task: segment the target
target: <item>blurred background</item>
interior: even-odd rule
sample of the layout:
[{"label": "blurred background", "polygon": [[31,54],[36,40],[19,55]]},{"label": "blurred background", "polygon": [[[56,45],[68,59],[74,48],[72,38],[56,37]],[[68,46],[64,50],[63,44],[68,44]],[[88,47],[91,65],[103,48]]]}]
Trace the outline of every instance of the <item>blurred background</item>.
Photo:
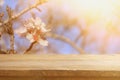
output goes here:
[{"label": "blurred background", "polygon": [[[30,52],[30,53],[43,54],[52,54],[50,53],[59,54],[81,54],[81,50],[85,52],[87,54],[115,54],[120,53],[120,0],[47,0],[49,1],[43,4],[38,7],[40,9],[33,9],[23,15],[16,20],[13,26],[15,30],[19,27],[23,26],[23,21],[30,18],[34,13],[34,16],[40,17],[46,25],[46,27],[51,29],[51,33],[55,34],[54,36],[48,37],[47,38],[48,42],[49,40],[49,44],[46,48],[38,44],[35,44],[33,48]],[[3,20],[6,20],[8,18],[6,12],[6,7],[7,5],[11,7],[14,12],[14,14],[17,14],[28,7],[36,3],[36,0],[0,0],[0,13],[4,11],[5,16],[4,16]],[[30,43],[26,38],[23,38],[15,34],[15,48],[18,53],[22,53],[29,47]],[[10,48],[9,45],[10,45],[9,36],[5,34],[2,37],[0,44],[1,49],[6,50]]]}]

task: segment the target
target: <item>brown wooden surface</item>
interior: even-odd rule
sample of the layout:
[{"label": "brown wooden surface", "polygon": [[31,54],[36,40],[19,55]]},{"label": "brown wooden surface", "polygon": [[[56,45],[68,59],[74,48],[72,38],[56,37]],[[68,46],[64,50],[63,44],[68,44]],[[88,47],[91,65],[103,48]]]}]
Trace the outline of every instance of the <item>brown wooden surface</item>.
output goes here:
[{"label": "brown wooden surface", "polygon": [[34,55],[30,54],[32,55],[0,55],[0,80],[37,80],[74,80],[81,80],[79,79],[86,80],[120,80],[120,55]]}]

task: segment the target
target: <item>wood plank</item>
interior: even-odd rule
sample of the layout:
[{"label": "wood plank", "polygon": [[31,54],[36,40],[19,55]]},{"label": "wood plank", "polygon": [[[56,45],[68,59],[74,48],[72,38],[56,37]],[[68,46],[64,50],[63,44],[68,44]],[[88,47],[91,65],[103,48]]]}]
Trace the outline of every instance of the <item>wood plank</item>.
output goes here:
[{"label": "wood plank", "polygon": [[7,69],[12,70],[113,70],[120,71],[120,55],[0,55],[0,70],[9,70]]},{"label": "wood plank", "polygon": [[81,79],[86,80],[110,80],[112,79],[119,80],[120,76],[120,55],[58,55],[54,54],[48,55],[35,55],[32,54],[28,55],[0,55],[0,80],[14,80],[17,78],[24,80],[34,80],[32,79],[39,80],[41,79],[46,80],[62,80],[60,79],[69,80],[77,80]]}]

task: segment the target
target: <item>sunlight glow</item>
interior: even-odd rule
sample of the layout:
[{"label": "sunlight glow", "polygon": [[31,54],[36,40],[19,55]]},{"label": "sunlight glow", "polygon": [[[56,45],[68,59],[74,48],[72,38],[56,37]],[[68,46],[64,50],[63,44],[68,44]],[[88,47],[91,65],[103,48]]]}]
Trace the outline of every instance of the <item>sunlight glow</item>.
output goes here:
[{"label": "sunlight glow", "polygon": [[114,3],[119,3],[120,1],[118,0],[112,1],[114,0],[69,0],[69,4],[73,7],[71,8],[74,8],[74,10],[79,11],[84,14],[87,15],[92,15],[96,17],[95,15],[98,15],[102,17],[102,16],[107,18],[111,16],[113,14],[115,7],[113,4]]},{"label": "sunlight glow", "polygon": [[[94,30],[98,29],[99,31],[99,29],[103,30],[104,29],[110,33],[110,34],[118,32],[119,32],[120,35],[120,33],[118,29],[120,26],[120,0],[53,0],[53,2],[57,2],[57,3],[53,5],[61,5],[65,12],[71,17],[75,17],[82,21],[81,23],[83,23],[87,26],[84,27],[89,26],[94,27]],[[118,33],[117,34],[118,36]]]},{"label": "sunlight glow", "polygon": [[[83,18],[84,19],[88,22],[87,23],[91,24],[91,25],[95,24],[97,28],[99,28],[97,27],[103,28],[107,27],[108,30],[108,26],[109,27],[112,27],[112,30],[113,32],[113,27],[117,28],[116,27],[120,26],[120,25],[118,25],[120,21],[119,17],[120,9],[120,0],[68,0],[68,4],[70,5],[74,12],[76,16],[80,18],[79,19]],[[111,33],[111,30],[110,31],[109,29],[110,33]],[[110,29],[111,29],[111,28],[109,28]]]}]

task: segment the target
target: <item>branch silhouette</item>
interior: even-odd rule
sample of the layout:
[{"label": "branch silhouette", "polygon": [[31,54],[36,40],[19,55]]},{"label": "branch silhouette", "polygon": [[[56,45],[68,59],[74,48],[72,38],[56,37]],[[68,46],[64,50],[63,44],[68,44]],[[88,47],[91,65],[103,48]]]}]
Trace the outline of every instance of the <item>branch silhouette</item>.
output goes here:
[{"label": "branch silhouette", "polygon": [[63,36],[51,33],[46,34],[46,37],[51,37],[52,38],[61,40],[69,44],[80,53],[83,54],[84,52],[84,50],[77,46],[74,42],[67,38]]}]

